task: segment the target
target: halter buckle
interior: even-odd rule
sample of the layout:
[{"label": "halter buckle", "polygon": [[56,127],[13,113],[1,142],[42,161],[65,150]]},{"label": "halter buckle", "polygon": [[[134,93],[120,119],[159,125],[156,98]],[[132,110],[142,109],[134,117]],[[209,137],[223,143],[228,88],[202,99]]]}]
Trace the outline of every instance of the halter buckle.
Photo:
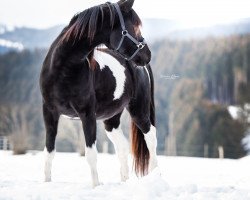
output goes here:
[{"label": "halter buckle", "polygon": [[137,45],[138,49],[143,49],[145,45],[143,42],[141,42]]},{"label": "halter buckle", "polygon": [[128,32],[127,30],[122,30],[122,35],[125,36],[129,33]]}]

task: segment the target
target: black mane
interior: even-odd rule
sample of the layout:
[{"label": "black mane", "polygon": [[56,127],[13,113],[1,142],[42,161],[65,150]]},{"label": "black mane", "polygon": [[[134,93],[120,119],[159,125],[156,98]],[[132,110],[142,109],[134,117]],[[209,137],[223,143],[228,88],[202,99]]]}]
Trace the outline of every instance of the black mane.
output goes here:
[{"label": "black mane", "polygon": [[[105,4],[101,4],[87,9],[75,15],[71,20],[68,26],[61,39],[62,42],[66,42],[72,39],[75,41],[80,40],[84,35],[84,33],[87,33],[86,37],[91,41],[93,40],[96,34],[98,28],[102,28],[103,26],[104,20],[108,20],[105,16],[104,12],[107,12],[109,16],[109,25],[112,31],[115,23],[115,18],[117,15],[116,10],[113,3],[107,2]],[[131,16],[132,22],[135,26],[139,26],[142,25],[141,20],[134,10],[132,9],[128,14]]]}]

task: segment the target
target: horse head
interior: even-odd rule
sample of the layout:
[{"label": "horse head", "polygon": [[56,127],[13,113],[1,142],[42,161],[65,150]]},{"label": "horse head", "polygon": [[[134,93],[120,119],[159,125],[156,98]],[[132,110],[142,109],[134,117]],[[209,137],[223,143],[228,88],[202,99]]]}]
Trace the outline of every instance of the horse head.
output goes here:
[{"label": "horse head", "polygon": [[121,0],[117,3],[113,4],[116,11],[116,14],[114,26],[110,34],[109,43],[110,44],[106,44],[109,48],[115,51],[127,60],[132,60],[137,66],[143,66],[149,63],[151,59],[151,53],[145,40],[142,36],[140,29],[141,24],[141,20],[132,7],[135,0]]},{"label": "horse head", "polygon": [[137,66],[144,66],[150,62],[151,58],[151,53],[149,49],[147,44],[142,36],[140,31],[141,21],[139,17],[133,9],[132,7],[135,0],[121,0],[116,3],[111,3],[109,2],[89,8],[75,15],[71,20],[69,24],[62,33],[62,36],[60,40],[63,44],[74,46],[80,49],[85,47],[86,51],[91,51],[97,46],[101,44],[105,44],[108,48],[114,51],[125,59],[129,61],[133,61]]}]

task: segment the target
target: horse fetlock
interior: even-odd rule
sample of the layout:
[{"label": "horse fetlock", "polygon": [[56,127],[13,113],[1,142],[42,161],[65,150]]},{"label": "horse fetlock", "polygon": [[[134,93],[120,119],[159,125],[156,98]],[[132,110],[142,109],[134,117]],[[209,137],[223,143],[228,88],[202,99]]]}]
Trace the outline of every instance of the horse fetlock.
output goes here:
[{"label": "horse fetlock", "polygon": [[100,185],[100,184],[97,171],[96,169],[91,169],[92,182],[92,186],[93,188],[99,185]]},{"label": "horse fetlock", "polygon": [[121,177],[121,181],[124,182],[129,178],[129,168],[127,163],[125,163],[121,166],[120,171]]},{"label": "horse fetlock", "polygon": [[54,150],[50,152],[48,152],[46,146],[44,150],[45,160],[44,170],[45,178],[45,182],[50,182],[51,180],[51,175],[52,161],[54,157],[55,153],[55,150]]},{"label": "horse fetlock", "polygon": [[151,172],[158,166],[158,162],[156,156],[152,157],[154,158],[150,158],[149,163],[149,172]]},{"label": "horse fetlock", "polygon": [[45,177],[44,181],[47,182],[51,182],[51,176],[47,177],[45,175]]}]

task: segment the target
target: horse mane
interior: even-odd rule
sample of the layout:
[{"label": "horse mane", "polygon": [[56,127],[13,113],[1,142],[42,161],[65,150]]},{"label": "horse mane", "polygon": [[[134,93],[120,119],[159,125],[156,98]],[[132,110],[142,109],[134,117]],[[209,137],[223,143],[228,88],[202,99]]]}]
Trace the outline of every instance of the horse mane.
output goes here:
[{"label": "horse mane", "polygon": [[[81,12],[74,15],[61,38],[61,42],[76,41],[81,39],[86,32],[87,34],[87,40],[88,38],[90,42],[91,41],[93,40],[96,34],[98,28],[103,27],[104,20],[107,20],[104,15],[104,11],[108,9],[110,23],[109,23],[111,30],[113,29],[115,22],[115,18],[117,14],[115,9],[114,4],[110,3],[111,2],[106,2],[106,3],[95,6],[87,9]],[[132,23],[136,26],[142,25],[141,21],[139,17],[133,9],[128,13],[131,15]],[[101,25],[98,24],[98,20],[101,20]],[[98,18],[101,17],[101,19]]]}]

